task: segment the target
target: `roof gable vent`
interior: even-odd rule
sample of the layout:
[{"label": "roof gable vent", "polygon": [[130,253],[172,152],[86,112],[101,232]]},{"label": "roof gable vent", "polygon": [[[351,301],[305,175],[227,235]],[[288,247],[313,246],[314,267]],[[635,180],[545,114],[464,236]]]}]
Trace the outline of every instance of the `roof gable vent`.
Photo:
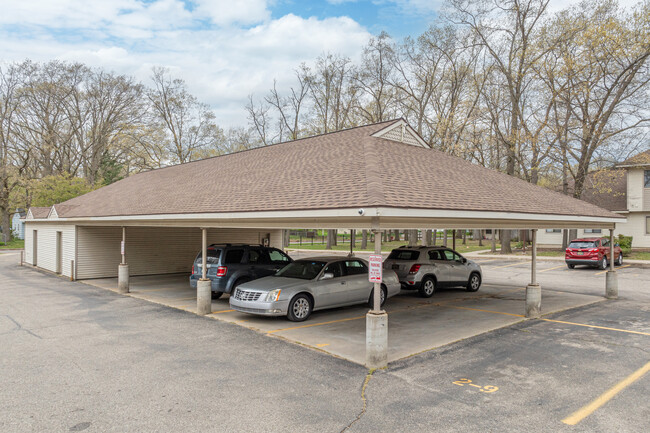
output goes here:
[{"label": "roof gable vent", "polygon": [[426,142],[418,135],[416,131],[412,128],[402,119],[371,135],[372,136],[415,146],[429,148]]}]

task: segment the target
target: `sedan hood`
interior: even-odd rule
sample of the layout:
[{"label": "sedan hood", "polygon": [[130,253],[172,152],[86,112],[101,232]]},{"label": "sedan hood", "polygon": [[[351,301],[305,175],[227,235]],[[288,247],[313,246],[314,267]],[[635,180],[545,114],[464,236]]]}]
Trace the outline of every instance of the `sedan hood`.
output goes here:
[{"label": "sedan hood", "polygon": [[306,280],[294,278],[270,276],[258,279],[239,285],[238,288],[244,290],[252,290],[266,292],[277,289],[287,289],[303,285],[304,285],[311,280]]}]

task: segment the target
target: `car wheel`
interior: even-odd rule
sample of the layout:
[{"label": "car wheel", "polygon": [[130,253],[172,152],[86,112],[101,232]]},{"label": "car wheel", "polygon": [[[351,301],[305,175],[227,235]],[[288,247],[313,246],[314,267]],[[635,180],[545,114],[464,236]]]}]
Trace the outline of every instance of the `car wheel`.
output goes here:
[{"label": "car wheel", "polygon": [[238,286],[247,282],[252,281],[248,278],[240,278],[234,283],[231,289],[230,295],[233,296],[234,296],[235,291]]},{"label": "car wheel", "polygon": [[571,269],[575,269],[575,265],[573,264],[567,264],[568,268]]},{"label": "car wheel", "polygon": [[306,320],[311,314],[313,306],[312,305],[311,300],[307,295],[303,294],[298,294],[290,301],[287,316],[289,320],[296,322],[300,322]]},{"label": "car wheel", "polygon": [[616,263],[618,266],[622,266],[623,264],[623,258],[622,253],[620,253],[616,262]]},{"label": "car wheel", "polygon": [[471,274],[467,284],[466,289],[469,292],[475,292],[479,290],[481,283],[481,278],[479,274],[475,272]]},{"label": "car wheel", "polygon": [[214,300],[219,299],[223,294],[223,292],[219,292],[214,291],[210,292],[212,293],[211,299]]},{"label": "car wheel", "polygon": [[606,256],[603,256],[603,258],[600,264],[600,269],[604,270],[608,268],[607,267],[608,264]]},{"label": "car wheel", "polygon": [[[380,301],[380,307],[383,307],[387,298],[387,291],[386,287],[382,286],[381,288]],[[374,289],[373,289],[368,300],[368,306],[373,309],[374,295]]]},{"label": "car wheel", "polygon": [[425,277],[422,281],[419,290],[420,295],[425,298],[431,297],[435,293],[436,287],[436,280],[430,277]]}]

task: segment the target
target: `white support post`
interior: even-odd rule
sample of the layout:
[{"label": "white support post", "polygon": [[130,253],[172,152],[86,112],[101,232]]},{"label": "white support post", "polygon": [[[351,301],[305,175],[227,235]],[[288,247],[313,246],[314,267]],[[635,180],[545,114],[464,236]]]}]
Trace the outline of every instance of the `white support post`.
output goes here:
[{"label": "white support post", "polygon": [[531,283],[526,288],[525,312],[525,316],[529,318],[536,318],[540,316],[541,312],[541,286],[537,283],[536,272],[537,248],[537,229],[532,229],[532,249],[531,272]]},{"label": "white support post", "polygon": [[618,288],[617,273],[615,270],[615,258],[614,229],[610,229],[610,234],[609,238],[610,242],[609,265],[610,267],[606,274],[606,298],[611,299],[618,299]]},{"label": "white support post", "polygon": [[197,283],[197,314],[202,315],[211,314],[212,310],[211,299],[211,280],[207,278],[207,229],[202,227],[202,278]]},{"label": "white support post", "polygon": [[[383,368],[387,366],[387,362],[388,356],[387,352],[388,348],[388,316],[386,312],[381,309],[381,283],[374,282],[373,295],[372,309],[366,314],[366,366],[369,368]],[[375,241],[375,254],[381,254],[381,232],[377,229],[373,229]]]},{"label": "white support post", "polygon": [[129,293],[130,290],[129,285],[129,267],[126,261],[125,255],[126,241],[126,227],[122,226],[122,238],[120,248],[121,258],[121,262],[118,267],[118,292],[124,294]]}]

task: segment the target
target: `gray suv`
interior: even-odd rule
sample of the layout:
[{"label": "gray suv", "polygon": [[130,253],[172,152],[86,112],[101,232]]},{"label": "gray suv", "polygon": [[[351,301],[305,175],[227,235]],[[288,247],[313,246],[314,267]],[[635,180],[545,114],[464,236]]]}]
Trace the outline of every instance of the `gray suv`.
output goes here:
[{"label": "gray suv", "polygon": [[[271,275],[293,261],[290,257],[279,249],[255,245],[233,244],[212,244],[207,249],[207,278],[211,280],[212,298],[217,299],[224,293],[232,293],[235,287],[246,282]],[[194,262],[191,275],[189,280],[191,288],[196,288],[198,280],[202,277],[202,253],[199,252]]]},{"label": "gray suv", "polygon": [[475,292],[481,287],[482,273],[480,265],[462,256],[458,253],[445,247],[401,247],[393,250],[383,264],[384,269],[392,270],[397,273],[403,290],[418,290],[421,296],[427,298],[432,296],[438,287],[465,287],[467,291]]}]

